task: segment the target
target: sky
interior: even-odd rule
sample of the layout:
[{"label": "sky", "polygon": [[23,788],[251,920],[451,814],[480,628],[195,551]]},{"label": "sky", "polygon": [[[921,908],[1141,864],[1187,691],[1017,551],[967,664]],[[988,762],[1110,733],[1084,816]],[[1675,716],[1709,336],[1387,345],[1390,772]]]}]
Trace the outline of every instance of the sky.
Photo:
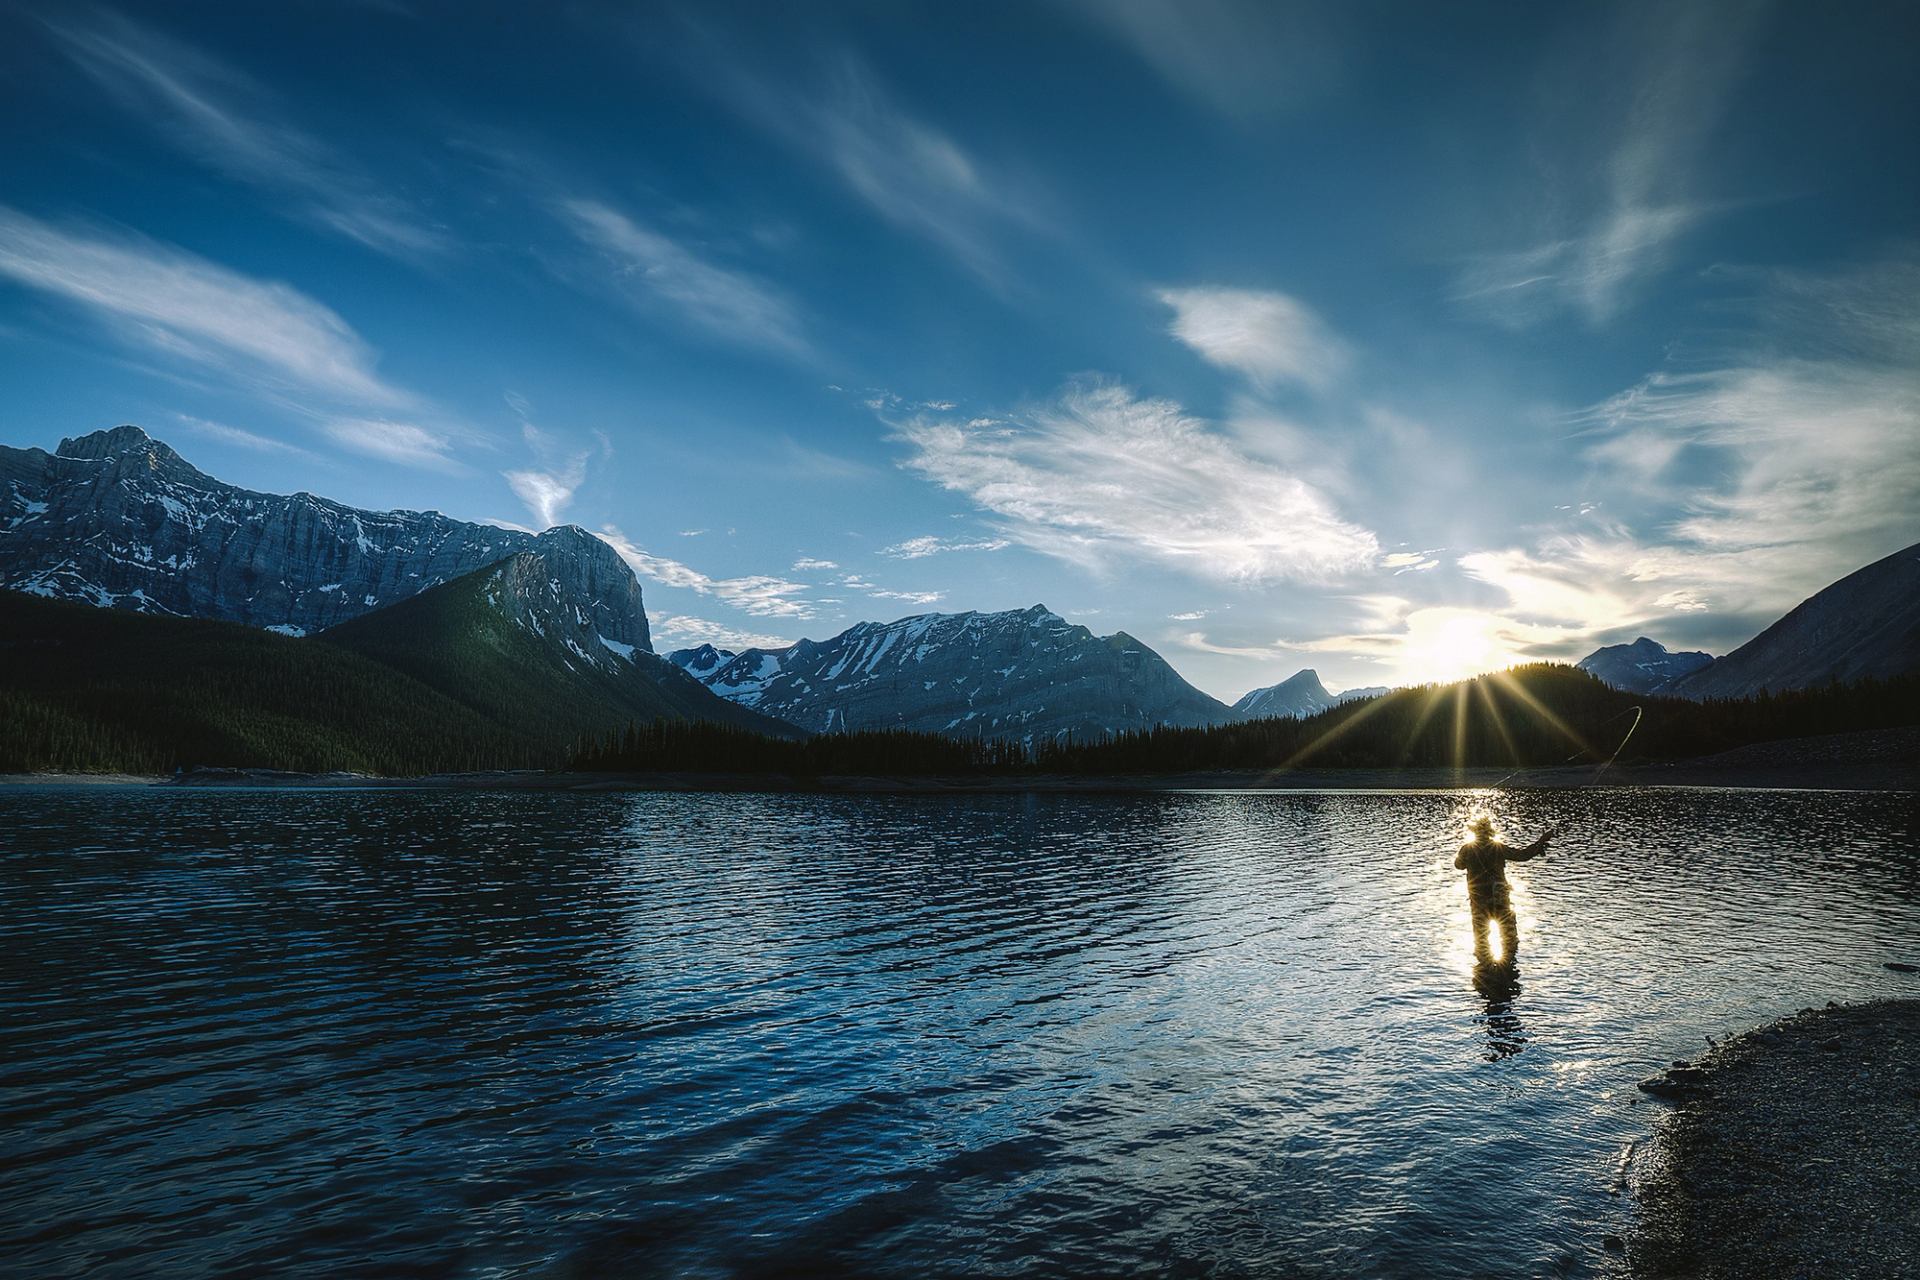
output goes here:
[{"label": "sky", "polygon": [[1048,607],[1103,634],[1124,629],[1224,700],[1313,666],[1331,689],[1444,679],[1636,638],[1725,653],[1826,583],[1920,539],[1920,24],[1912,4],[1401,5],[1142,0],[757,5],[320,3],[83,5],[0,2],[0,443],[30,447],[132,421],[230,483],[537,529],[570,521],[605,536],[641,575],[657,647],[772,645],[920,612]]}]

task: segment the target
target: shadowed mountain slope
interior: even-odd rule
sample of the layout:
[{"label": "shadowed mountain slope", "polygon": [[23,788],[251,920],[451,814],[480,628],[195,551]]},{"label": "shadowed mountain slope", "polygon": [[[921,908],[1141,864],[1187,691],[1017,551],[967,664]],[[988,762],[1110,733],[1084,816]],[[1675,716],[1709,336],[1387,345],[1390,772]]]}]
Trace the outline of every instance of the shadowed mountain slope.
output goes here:
[{"label": "shadowed mountain slope", "polygon": [[792,726],[722,699],[662,657],[602,637],[565,588],[550,577],[544,556],[523,551],[493,566],[322,633],[324,643],[356,652],[415,678],[498,723],[511,724],[541,741],[565,745],[586,734],[654,719],[704,719],[778,736],[794,734]]},{"label": "shadowed mountain slope", "polygon": [[792,727],[728,704],[653,654],[610,647],[554,586],[541,556],[524,553],[319,636],[295,638],[235,623],[159,616],[0,592],[0,771],[167,771],[178,767],[217,766],[403,774],[456,770],[558,766],[583,741],[633,722],[698,719],[790,738]]},{"label": "shadowed mountain slope", "polygon": [[1690,698],[1734,698],[1870,679],[1894,679],[1920,670],[1920,544],[1912,545],[1855,572],[1813,595],[1755,638],[1704,668],[1674,682],[1664,690]]}]

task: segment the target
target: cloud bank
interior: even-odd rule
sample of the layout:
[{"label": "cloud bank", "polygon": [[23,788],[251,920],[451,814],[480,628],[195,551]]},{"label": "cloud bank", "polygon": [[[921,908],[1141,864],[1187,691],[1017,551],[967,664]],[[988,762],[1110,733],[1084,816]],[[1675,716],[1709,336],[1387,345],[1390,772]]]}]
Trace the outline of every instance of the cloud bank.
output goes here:
[{"label": "cloud bank", "polygon": [[895,436],[912,450],[905,465],[996,516],[1005,537],[1037,550],[1096,568],[1137,554],[1202,577],[1225,582],[1327,581],[1372,567],[1380,549],[1373,533],[1340,517],[1326,495],[1283,469],[1250,456],[1220,432],[1168,400],[1143,398],[1112,382],[1075,384],[1048,404],[1008,418],[965,421],[922,416],[892,423]]}]

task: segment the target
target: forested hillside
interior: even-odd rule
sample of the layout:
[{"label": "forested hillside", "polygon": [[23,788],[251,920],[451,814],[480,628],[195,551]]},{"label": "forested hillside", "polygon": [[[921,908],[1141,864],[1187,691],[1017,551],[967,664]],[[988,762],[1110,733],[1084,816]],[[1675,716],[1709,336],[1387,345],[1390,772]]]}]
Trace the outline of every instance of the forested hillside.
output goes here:
[{"label": "forested hillside", "polygon": [[1338,706],[1306,719],[1284,717],[1196,729],[1163,728],[1090,742],[1041,742],[1034,746],[902,732],[823,735],[791,744],[700,724],[635,725],[598,741],[574,758],[575,767],[597,770],[911,774],[1056,773],[1099,775],[1300,768],[1529,767],[1604,762],[1616,756],[1624,763],[1684,759],[1758,742],[1920,723],[1920,679],[1870,683],[1734,701],[1700,701],[1627,695],[1574,668],[1540,663],[1453,684],[1408,689]]}]

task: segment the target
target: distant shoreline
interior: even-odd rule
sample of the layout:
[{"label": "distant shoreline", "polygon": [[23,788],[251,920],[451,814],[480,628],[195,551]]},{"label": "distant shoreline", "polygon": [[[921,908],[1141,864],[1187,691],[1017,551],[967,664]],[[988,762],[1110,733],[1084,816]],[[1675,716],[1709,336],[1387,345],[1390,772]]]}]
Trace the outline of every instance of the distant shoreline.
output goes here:
[{"label": "distant shoreline", "polygon": [[177,777],[115,774],[0,774],[0,788],[25,786],[326,789],[393,789],[575,792],[706,792],[824,794],[1131,794],[1194,791],[1431,791],[1488,788],[1568,790],[1592,787],[1920,791],[1920,770],[1912,760],[1733,762],[1708,760],[1614,768],[1598,774],[1591,766],[1530,769],[1302,769],[1282,771],[1213,771],[1163,775],[865,776],[801,777],[743,773],[594,773],[559,771],[496,771],[393,778],[341,773],[313,774],[260,770],[203,770]]},{"label": "distant shoreline", "polygon": [[1172,774],[899,776],[668,772],[646,773],[510,770],[389,777],[349,773],[305,773],[257,769],[201,769],[181,776],[112,774],[0,774],[0,787],[31,785],[408,789],[583,792],[634,791],[898,794],[1046,793],[1125,794],[1189,791],[1397,791],[1490,788],[1571,790],[1590,786],[1899,791],[1920,791],[1920,726],[1760,743],[1697,759],[1598,769],[1591,765],[1532,768],[1308,768],[1285,770],[1214,770]]}]

